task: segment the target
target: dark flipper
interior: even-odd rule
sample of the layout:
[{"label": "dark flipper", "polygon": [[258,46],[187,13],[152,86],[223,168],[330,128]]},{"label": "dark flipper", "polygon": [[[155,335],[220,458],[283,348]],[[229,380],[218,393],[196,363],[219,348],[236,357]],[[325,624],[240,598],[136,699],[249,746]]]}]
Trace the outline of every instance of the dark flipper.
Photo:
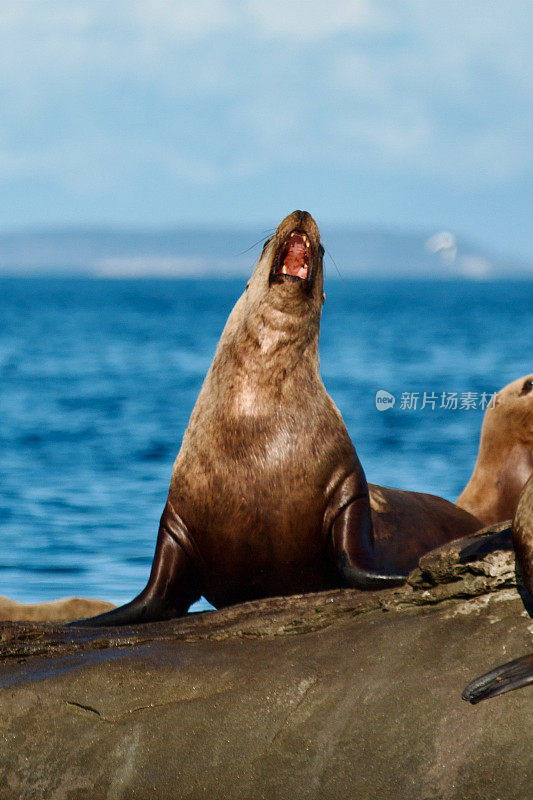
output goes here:
[{"label": "dark flipper", "polygon": [[345,562],[343,563],[338,563],[339,568],[346,586],[363,590],[376,590],[398,586],[405,584],[408,578],[409,572],[383,572],[361,568],[356,565],[351,565]]},{"label": "dark flipper", "polygon": [[511,525],[508,528],[483,537],[478,538],[461,550],[459,556],[462,561],[468,561],[477,558],[481,558],[492,552],[500,550],[512,550],[513,546],[511,534],[512,530]]},{"label": "dark flipper", "polygon": [[148,583],[144,590],[133,600],[125,605],[94,617],[72,622],[70,626],[79,626],[92,627],[130,625],[173,618],[186,614],[189,606],[201,596],[201,589],[197,574],[190,556],[185,551],[184,544],[187,540],[187,531],[182,521],[168,502],[161,518],[154,559]]},{"label": "dark flipper", "polygon": [[472,681],[463,691],[462,698],[473,705],[481,701],[525,686],[533,683],[533,653],[507,663]]},{"label": "dark flipper", "polygon": [[335,519],[331,528],[331,535],[336,564],[345,585],[356,589],[373,590],[397,586],[405,584],[409,572],[389,570],[378,564],[374,554],[372,520],[368,495],[357,498],[346,505]]}]

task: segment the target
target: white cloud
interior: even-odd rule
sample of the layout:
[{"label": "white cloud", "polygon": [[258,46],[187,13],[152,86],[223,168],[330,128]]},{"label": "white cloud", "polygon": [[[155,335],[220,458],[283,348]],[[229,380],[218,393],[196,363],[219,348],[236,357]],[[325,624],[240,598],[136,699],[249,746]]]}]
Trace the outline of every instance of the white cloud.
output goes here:
[{"label": "white cloud", "polygon": [[533,15],[527,0],[434,1],[324,0],[118,0],[114,4],[89,0],[0,0],[0,67],[7,78],[0,93],[2,107],[0,177],[55,175],[59,183],[85,181],[100,190],[132,175],[140,166],[164,168],[185,182],[204,186],[247,177],[291,163],[343,165],[347,170],[412,171],[453,184],[464,182],[480,185],[509,181],[533,167],[530,139],[533,77],[530,54]]}]

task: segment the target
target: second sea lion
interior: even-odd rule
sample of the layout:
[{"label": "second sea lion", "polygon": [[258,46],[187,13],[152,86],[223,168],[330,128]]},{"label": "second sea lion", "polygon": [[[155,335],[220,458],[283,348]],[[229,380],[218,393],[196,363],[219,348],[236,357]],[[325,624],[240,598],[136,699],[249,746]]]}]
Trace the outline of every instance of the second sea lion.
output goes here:
[{"label": "second sea lion", "polygon": [[467,485],[456,502],[458,506],[470,512],[487,526],[513,517],[521,491],[533,471],[533,375],[527,375],[516,380],[506,386],[497,393],[494,405],[487,408],[482,427],[478,456],[473,473]]}]

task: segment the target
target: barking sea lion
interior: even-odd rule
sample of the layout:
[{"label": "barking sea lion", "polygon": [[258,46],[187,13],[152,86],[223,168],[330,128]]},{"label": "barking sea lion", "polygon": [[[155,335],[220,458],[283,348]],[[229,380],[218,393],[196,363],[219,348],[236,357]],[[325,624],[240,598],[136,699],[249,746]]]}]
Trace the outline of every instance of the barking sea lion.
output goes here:
[{"label": "barking sea lion", "polygon": [[169,618],[183,614],[202,594],[217,607],[261,597],[320,590],[345,585],[361,588],[379,588],[401,584],[422,553],[455,537],[465,536],[481,527],[480,521],[439,497],[374,487],[371,499],[365,476],[340,414],[327,392],[319,375],[318,342],[323,299],[323,252],[317,225],[307,212],[296,211],[285,219],[267,242],[244,292],[229,316],[188,425],[173,470],[167,503],[162,516],[151,574],[146,588],[131,603],[85,622],[91,625],[118,625]]},{"label": "barking sea lion", "polygon": [[479,451],[474,471],[467,485],[456,502],[458,506],[466,510],[488,525],[513,518],[521,491],[533,471],[533,375],[528,375],[514,381],[499,391],[496,397],[494,407],[490,406],[486,410],[481,433]]}]

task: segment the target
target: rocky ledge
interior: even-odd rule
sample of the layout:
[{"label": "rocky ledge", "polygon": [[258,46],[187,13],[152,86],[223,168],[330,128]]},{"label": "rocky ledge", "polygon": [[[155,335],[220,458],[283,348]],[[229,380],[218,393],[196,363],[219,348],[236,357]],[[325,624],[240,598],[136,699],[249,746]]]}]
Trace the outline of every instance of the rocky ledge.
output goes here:
[{"label": "rocky ledge", "polygon": [[1,623],[0,679],[1,701],[0,798],[70,798],[193,798],[360,799],[473,800],[526,798],[533,783],[533,759],[530,740],[532,692],[526,688],[472,708],[460,699],[463,686],[474,676],[533,649],[533,629],[512,552],[500,551],[465,562],[459,554],[467,542],[458,540],[423,557],[404,588],[368,593],[347,590],[264,600],[168,622],[120,629],[78,629],[40,623]]}]

